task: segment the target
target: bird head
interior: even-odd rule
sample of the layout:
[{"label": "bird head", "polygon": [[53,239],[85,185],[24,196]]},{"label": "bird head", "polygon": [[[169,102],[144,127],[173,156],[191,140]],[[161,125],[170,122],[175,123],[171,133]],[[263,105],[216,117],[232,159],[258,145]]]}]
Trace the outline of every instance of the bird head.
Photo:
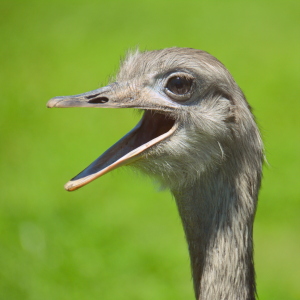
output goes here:
[{"label": "bird head", "polygon": [[124,165],[132,165],[154,176],[168,186],[183,185],[189,184],[208,170],[219,167],[231,155],[230,150],[238,138],[247,134],[251,128],[256,128],[254,120],[243,94],[225,67],[215,58],[206,52],[188,48],[170,48],[161,50],[141,52],[137,51],[128,54],[122,64],[114,82],[104,87],[78,95],[57,97],[53,98],[47,103],[47,107],[75,107],[132,108],[144,110],[142,118],[134,128],[98,158],[90,165],[66,184],[65,188],[70,191],[77,189],[110,171]]}]

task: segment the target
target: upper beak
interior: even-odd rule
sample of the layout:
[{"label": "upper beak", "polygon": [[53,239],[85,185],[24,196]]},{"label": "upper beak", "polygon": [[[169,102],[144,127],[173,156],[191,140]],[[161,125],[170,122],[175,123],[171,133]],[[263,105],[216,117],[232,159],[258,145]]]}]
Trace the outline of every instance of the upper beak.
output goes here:
[{"label": "upper beak", "polygon": [[[133,107],[126,105],[127,101],[121,100],[119,96],[116,102],[115,95],[115,91],[112,84],[98,89],[81,94],[68,96],[61,96],[55,97],[51,99],[47,102],[47,107],[50,108],[57,107],[61,108],[74,107],[95,107],[112,108],[129,107]],[[126,96],[125,99],[126,100]]]},{"label": "upper beak", "polygon": [[[114,84],[85,93],[72,96],[62,96],[53,98],[48,101],[47,107],[51,108],[56,107],[92,107],[115,108],[127,108],[132,107],[146,110],[139,123],[128,133],[99,157],[83,171],[73,178],[65,185],[65,189],[69,191],[75,190],[114,169],[123,165],[129,164],[136,160],[141,158],[142,153],[154,145],[172,135],[178,127],[175,120],[156,110],[155,102],[159,100],[154,97],[150,97],[151,99],[146,102],[131,96],[124,93],[120,93]],[[170,110],[175,108],[170,104],[166,102],[166,106],[165,110]]]}]

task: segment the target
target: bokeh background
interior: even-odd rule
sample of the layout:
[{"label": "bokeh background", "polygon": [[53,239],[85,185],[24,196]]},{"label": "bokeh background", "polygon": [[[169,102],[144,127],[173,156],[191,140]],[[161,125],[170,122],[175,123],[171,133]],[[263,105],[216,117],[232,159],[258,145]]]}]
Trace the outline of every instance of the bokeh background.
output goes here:
[{"label": "bokeh background", "polygon": [[140,117],[130,110],[72,109],[46,109],[46,101],[54,96],[76,94],[100,87],[117,70],[120,58],[127,49],[138,46],[142,51],[174,46],[191,47],[206,50],[221,60],[228,68],[245,93],[254,111],[263,134],[269,164],[264,167],[264,177],[255,224],[255,256],[259,299],[278,300],[300,299],[300,185],[299,181],[300,77],[300,1],[279,1],[189,1],[123,1],[61,1],[1,1],[0,36],[0,102],[1,145],[0,165],[0,299],[10,300],[85,299],[194,299],[186,244],[174,201],[168,191],[158,192],[149,179],[136,175],[128,169],[117,170],[73,193],[64,192],[63,184],[85,167],[136,124]]}]

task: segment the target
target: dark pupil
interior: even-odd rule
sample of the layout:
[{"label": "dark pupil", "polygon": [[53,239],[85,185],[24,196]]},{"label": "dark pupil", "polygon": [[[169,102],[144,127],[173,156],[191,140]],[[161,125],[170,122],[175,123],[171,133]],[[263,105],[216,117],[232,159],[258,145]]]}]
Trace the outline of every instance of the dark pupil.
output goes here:
[{"label": "dark pupil", "polygon": [[177,76],[175,77],[170,78],[167,84],[167,87],[172,93],[180,95],[183,95],[189,92],[192,84],[192,80],[187,78]]}]

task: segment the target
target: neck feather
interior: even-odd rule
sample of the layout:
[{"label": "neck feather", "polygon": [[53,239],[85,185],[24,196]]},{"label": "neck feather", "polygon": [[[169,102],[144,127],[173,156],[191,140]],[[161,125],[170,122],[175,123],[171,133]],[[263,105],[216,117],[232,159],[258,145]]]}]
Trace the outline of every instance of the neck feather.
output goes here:
[{"label": "neck feather", "polygon": [[228,173],[221,169],[209,172],[209,176],[203,175],[193,186],[175,189],[171,190],[175,197],[184,228],[189,248],[196,299],[207,300],[225,299],[236,300],[255,300],[255,275],[253,261],[253,222],[256,208],[257,194],[260,178],[251,178],[246,174],[232,174],[228,177]]}]

